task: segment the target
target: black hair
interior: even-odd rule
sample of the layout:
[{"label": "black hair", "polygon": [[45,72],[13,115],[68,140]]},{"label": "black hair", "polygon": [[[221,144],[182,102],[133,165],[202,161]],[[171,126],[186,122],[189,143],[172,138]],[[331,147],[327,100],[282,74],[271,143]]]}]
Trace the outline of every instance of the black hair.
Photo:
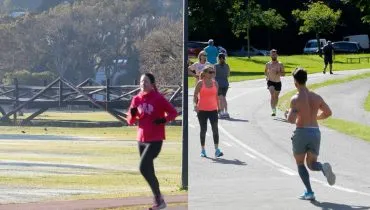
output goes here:
[{"label": "black hair", "polygon": [[225,59],[225,54],[223,53],[219,53],[218,56],[219,60],[221,58]]},{"label": "black hair", "polygon": [[153,74],[151,73],[145,73],[144,75],[148,77],[150,81],[151,84],[155,84],[155,78]]},{"label": "black hair", "polygon": [[303,85],[305,85],[307,80],[307,74],[306,70],[302,69],[304,68],[299,67],[294,70],[293,75],[294,79],[296,80],[298,84]]},{"label": "black hair", "polygon": [[155,78],[153,74],[151,73],[145,73],[144,75],[149,78],[150,82],[153,86],[155,91],[159,92],[158,91],[158,89],[155,83]]}]

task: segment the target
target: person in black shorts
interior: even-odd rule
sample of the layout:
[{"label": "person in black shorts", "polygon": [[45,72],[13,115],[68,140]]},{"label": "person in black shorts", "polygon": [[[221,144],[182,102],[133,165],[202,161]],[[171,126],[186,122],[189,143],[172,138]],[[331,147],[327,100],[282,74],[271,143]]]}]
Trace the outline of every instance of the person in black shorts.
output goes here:
[{"label": "person in black shorts", "polygon": [[230,69],[228,64],[226,64],[225,58],[225,54],[221,53],[218,56],[218,62],[215,66],[215,68],[216,74],[215,79],[219,85],[218,91],[219,107],[219,118],[228,118],[230,117],[227,109],[227,105],[226,96],[228,89],[229,85],[228,78],[230,74]]},{"label": "person in black shorts", "polygon": [[277,56],[278,58],[277,50],[273,49],[270,52],[271,59],[272,60],[267,63],[266,62],[265,70],[265,74],[267,83],[267,87],[269,91],[271,96],[270,103],[272,111],[271,117],[272,116],[276,116],[276,109],[278,102],[280,92],[282,87],[281,78],[283,76],[285,76],[285,72],[283,64],[279,61],[278,62]]},{"label": "person in black shorts", "polygon": [[327,46],[326,44],[323,48],[324,58],[324,62],[325,66],[324,67],[323,74],[327,73],[326,72],[327,65],[329,64],[330,74],[333,74],[332,69],[333,57],[334,53],[334,49],[332,45],[331,41],[328,41]]}]

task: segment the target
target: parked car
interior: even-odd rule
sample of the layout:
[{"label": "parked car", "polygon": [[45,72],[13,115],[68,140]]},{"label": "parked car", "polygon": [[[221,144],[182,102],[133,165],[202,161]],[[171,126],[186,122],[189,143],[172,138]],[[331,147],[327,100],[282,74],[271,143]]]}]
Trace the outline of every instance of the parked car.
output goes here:
[{"label": "parked car", "polygon": [[[208,43],[206,42],[190,41],[189,40],[187,45],[188,47],[188,56],[191,57],[197,57],[200,51],[201,51],[206,47],[208,46]],[[219,53],[224,53],[227,57],[227,50],[221,46],[216,46],[218,50]]]},{"label": "parked car", "polygon": [[[308,40],[303,50],[303,53],[306,54],[313,54],[318,53],[318,50],[317,39],[310,39],[312,40]],[[327,44],[327,43],[326,39],[320,39],[320,48],[321,48]]]},{"label": "parked car", "polygon": [[344,37],[343,41],[345,41],[358,42],[361,48],[365,50],[369,50],[370,47],[369,42],[369,36],[366,34],[362,34],[360,35],[353,35]]},{"label": "parked car", "polygon": [[200,51],[202,51],[207,45],[208,47],[208,43],[206,42],[190,41],[189,40],[187,44],[188,50],[187,49],[188,53],[188,56],[191,57],[197,57]]},{"label": "parked car", "polygon": [[357,53],[361,51],[361,48],[358,42],[357,42],[339,41],[338,42],[334,42],[332,43],[334,50],[335,53]]},{"label": "parked car", "polygon": [[[249,53],[251,57],[252,56],[267,56],[271,53],[267,50],[263,50],[257,49],[252,46],[251,45]],[[229,55],[238,56],[248,56],[247,46],[241,46],[243,47],[239,50],[235,51],[231,51],[230,50]]]}]

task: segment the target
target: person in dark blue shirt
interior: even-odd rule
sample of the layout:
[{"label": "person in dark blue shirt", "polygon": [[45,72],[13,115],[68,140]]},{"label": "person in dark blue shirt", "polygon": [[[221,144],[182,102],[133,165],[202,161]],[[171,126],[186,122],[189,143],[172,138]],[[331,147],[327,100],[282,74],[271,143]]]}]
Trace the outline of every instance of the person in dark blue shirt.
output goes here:
[{"label": "person in dark blue shirt", "polygon": [[324,58],[324,62],[325,66],[324,67],[323,74],[327,73],[326,72],[327,65],[329,64],[330,75],[331,74],[333,74],[332,70],[332,66],[333,60],[334,49],[332,45],[331,41],[328,41],[327,46],[326,44],[323,48]]}]

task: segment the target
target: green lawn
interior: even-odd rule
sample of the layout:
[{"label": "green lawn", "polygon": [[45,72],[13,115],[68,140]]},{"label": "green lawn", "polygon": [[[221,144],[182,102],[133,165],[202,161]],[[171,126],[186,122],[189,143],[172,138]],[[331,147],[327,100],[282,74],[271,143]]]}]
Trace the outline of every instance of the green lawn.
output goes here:
[{"label": "green lawn", "polygon": [[364,105],[365,110],[369,112],[370,112],[370,90],[369,93],[367,97],[366,98]]},{"label": "green lawn", "polygon": [[[83,121],[98,122],[117,121],[117,119],[111,115],[104,111],[47,111],[37,116],[35,119],[44,120],[49,120],[58,121],[62,120],[75,121]],[[33,113],[29,112],[25,112],[23,116],[18,116],[18,119],[24,119],[31,115]],[[181,120],[183,116],[179,116],[175,119],[180,120]]]},{"label": "green lawn", "polygon": [[[136,132],[137,126],[112,127],[87,128],[57,127],[28,127],[6,126],[0,126],[0,134],[9,134],[32,135],[59,135],[76,136],[93,137],[114,139],[123,140],[131,140],[136,139]],[[169,139],[179,139],[181,135],[182,127],[180,126],[166,126],[166,137]]]},{"label": "green lawn", "polygon": [[330,119],[322,120],[321,124],[332,129],[339,131],[348,135],[370,142],[370,126],[365,125],[358,123],[340,119],[332,118],[328,118]]},{"label": "green lawn", "polygon": [[[314,90],[319,88],[331,85],[349,82],[354,80],[363,79],[370,77],[370,72],[366,72],[368,73],[364,73],[346,77],[344,78],[338,79],[334,79],[328,80],[324,82],[319,83],[311,84],[307,86],[310,90]],[[282,110],[286,110],[288,107],[289,109],[290,100],[293,95],[297,93],[297,90],[293,90],[286,93],[279,98],[279,102],[278,107]]]},{"label": "green lawn", "polygon": [[[228,81],[232,82],[264,78],[264,71],[266,62],[270,60],[270,56],[256,56],[249,59],[246,57],[227,57],[227,63],[229,64],[231,71],[231,75]],[[293,55],[291,56],[279,56],[279,60],[284,64],[286,73],[289,75],[295,68],[299,66],[305,68],[309,73],[313,73],[322,72],[323,68],[323,59],[317,55]],[[347,70],[359,69],[364,68],[369,68],[370,64],[365,61],[359,64],[346,64],[346,57],[353,57],[370,56],[370,54],[348,54],[346,55],[337,55],[334,60],[333,69],[334,71]],[[194,87],[195,79],[189,77],[189,87]]]},{"label": "green lawn", "polygon": [[[3,162],[17,163],[10,171],[4,168],[0,173],[0,185],[10,187],[20,187],[85,190],[98,191],[98,193],[78,194],[69,196],[50,198],[54,200],[67,199],[77,199],[123,197],[130,196],[151,195],[150,189],[138,170],[138,165],[140,160],[137,147],[135,127],[79,129],[73,128],[48,128],[47,134],[60,135],[79,135],[103,138],[94,140],[21,140],[23,135],[31,134],[36,135],[45,135],[45,129],[36,127],[3,127],[0,130],[4,137],[8,134],[19,134],[19,130],[24,130],[27,134],[21,134],[17,140],[0,140],[0,157]],[[180,126],[170,126],[166,128],[168,138],[164,143],[161,154],[155,161],[156,171],[162,190],[165,194],[182,194],[187,192],[180,189],[181,179],[181,155],[182,147]],[[27,166],[18,166],[18,162],[27,164]],[[115,139],[106,139],[107,136]]]},{"label": "green lawn", "polygon": [[[340,119],[332,118],[332,117],[327,119],[320,122],[320,124],[348,135],[362,139],[370,142],[370,126],[358,123]],[[336,84],[349,82],[354,80],[363,79],[370,77],[370,73],[364,73],[355,75],[340,79],[334,79],[319,83],[308,85],[309,90],[314,90],[323,87]],[[289,109],[290,98],[298,91],[292,90],[285,94],[279,98],[279,109],[284,110]],[[367,98],[367,103],[366,101],[365,106],[370,104],[369,95]]]}]

